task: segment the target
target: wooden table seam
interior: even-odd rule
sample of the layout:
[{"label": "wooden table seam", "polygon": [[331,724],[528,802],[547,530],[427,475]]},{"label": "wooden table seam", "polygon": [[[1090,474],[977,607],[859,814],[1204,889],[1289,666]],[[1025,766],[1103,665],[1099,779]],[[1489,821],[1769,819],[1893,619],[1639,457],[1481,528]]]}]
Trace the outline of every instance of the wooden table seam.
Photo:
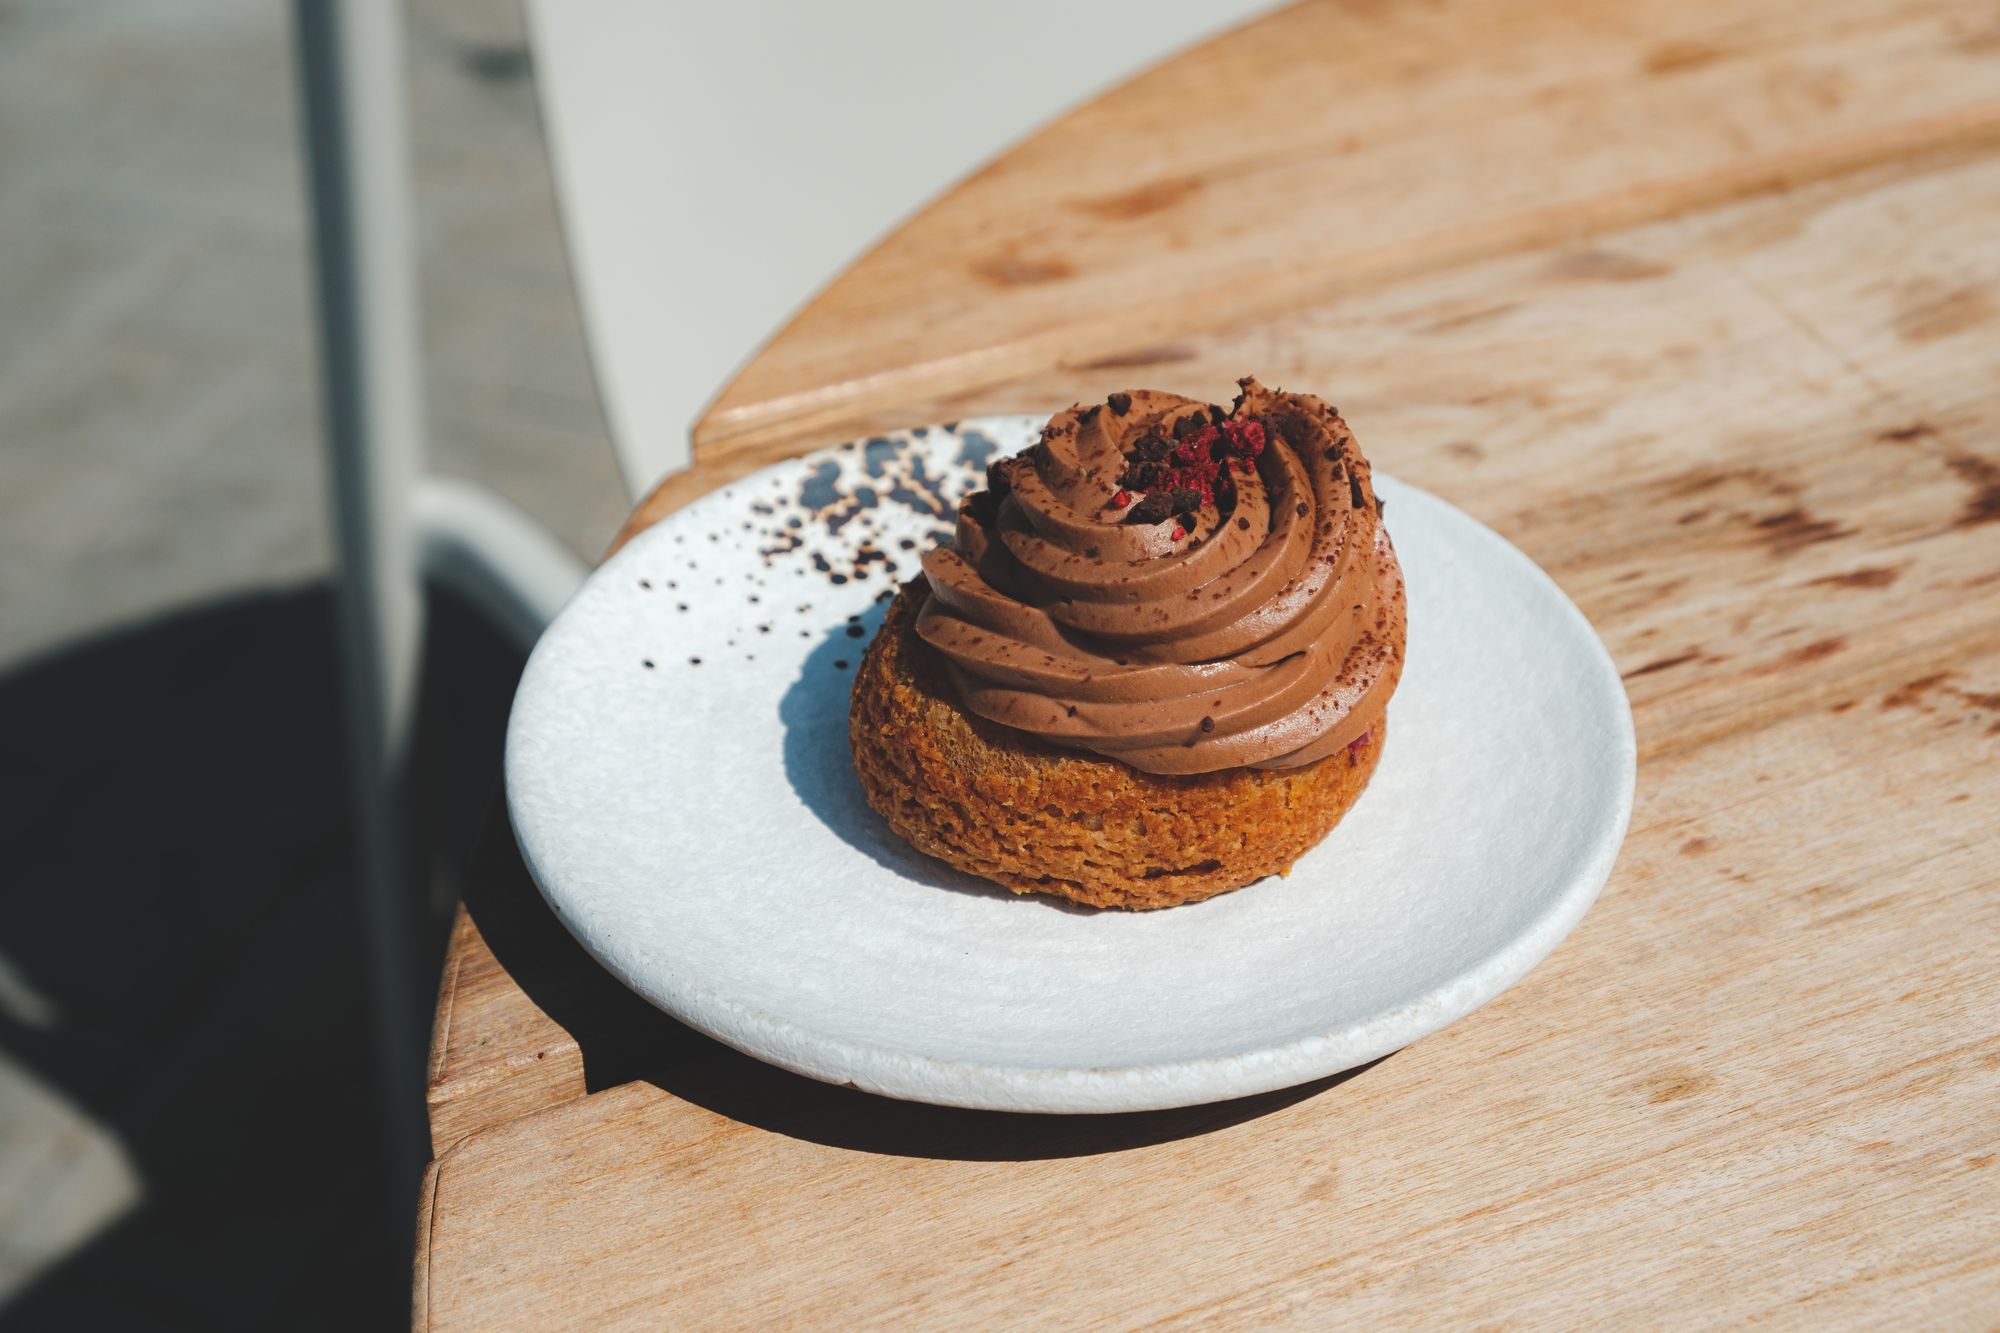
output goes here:
[{"label": "wooden table seam", "polygon": [[1306,274],[1287,272],[1166,305],[1133,306],[1094,323],[1080,320],[1012,342],[971,349],[940,360],[732,408],[726,405],[727,389],[692,431],[697,464],[745,453],[769,462],[812,438],[834,439],[841,429],[826,418],[886,406],[891,398],[919,399],[946,384],[959,392],[991,387],[1042,364],[1072,365],[1081,360],[1126,352],[1204,327],[1270,318],[1408,282],[1429,275],[1692,215],[1873,171],[1915,175],[2000,147],[2000,101],[1918,120],[1698,176],[1638,184],[1550,209],[1524,211],[1496,226],[1489,219],[1441,232],[1423,248],[1398,247],[1348,258],[1344,265]]}]

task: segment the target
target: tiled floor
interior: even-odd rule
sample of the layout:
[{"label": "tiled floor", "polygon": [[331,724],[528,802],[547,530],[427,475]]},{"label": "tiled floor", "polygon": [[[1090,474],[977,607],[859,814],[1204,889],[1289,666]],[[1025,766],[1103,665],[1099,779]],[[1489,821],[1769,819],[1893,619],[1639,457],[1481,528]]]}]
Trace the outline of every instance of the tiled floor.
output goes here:
[{"label": "tiled floor", "polygon": [[[0,664],[97,630],[229,591],[294,583],[325,571],[327,552],[287,5],[267,0],[15,0],[0,6],[0,600]],[[597,554],[626,507],[588,371],[513,0],[419,0],[410,11],[413,143],[422,229],[423,304],[433,459],[439,470],[479,479],[527,508],[582,554]]]},{"label": "tiled floor", "polygon": [[[7,868],[0,904],[0,1322],[29,1326],[361,1326],[400,1319],[408,1238],[383,1174],[363,1011],[323,577],[328,563],[288,6],[275,0],[0,0],[0,737],[0,844]],[[585,557],[599,552],[626,508],[585,361],[514,0],[413,0],[409,38],[433,465],[507,494]],[[447,864],[492,790],[499,721],[519,663],[478,624],[443,607],[431,632],[426,794],[434,798],[433,854]]]}]

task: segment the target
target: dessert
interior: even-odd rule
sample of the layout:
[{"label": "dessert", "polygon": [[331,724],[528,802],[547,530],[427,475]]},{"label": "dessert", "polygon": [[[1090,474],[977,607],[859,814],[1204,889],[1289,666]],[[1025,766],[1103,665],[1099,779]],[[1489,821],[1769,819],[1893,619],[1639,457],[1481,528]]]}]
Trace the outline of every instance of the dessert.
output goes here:
[{"label": "dessert", "polygon": [[1055,415],[1035,447],[989,467],[988,486],[959,505],[954,543],[925,554],[923,575],[903,587],[858,670],[849,716],[856,769],[872,806],[917,849],[1019,892],[1045,892],[1095,906],[1152,908],[1199,900],[1283,871],[1325,836],[1365,788],[1386,742],[1386,707],[1401,672],[1405,633],[1404,586],[1365,461],[1337,410],[1310,396],[1272,391],[1247,378],[1231,410],[1162,392],[1134,391]]}]

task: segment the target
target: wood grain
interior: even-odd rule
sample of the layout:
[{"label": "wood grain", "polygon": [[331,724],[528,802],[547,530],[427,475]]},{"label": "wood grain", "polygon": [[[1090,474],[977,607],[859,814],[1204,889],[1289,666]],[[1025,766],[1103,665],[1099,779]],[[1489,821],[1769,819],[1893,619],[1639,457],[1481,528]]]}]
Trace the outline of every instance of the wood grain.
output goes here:
[{"label": "wood grain", "polygon": [[[1592,617],[1628,680],[1643,756],[1632,833],[1600,904],[1547,964],[1473,1017],[1349,1077],[1244,1103],[1143,1116],[1016,1118],[907,1106],[798,1080],[717,1047],[645,1007],[590,965],[536,899],[504,837],[494,839],[455,937],[433,1071],[434,1163],[420,1257],[418,1320],[448,1326],[857,1324],[1541,1323],[1983,1324],[2000,1308],[2000,979],[1991,964],[2000,894],[2000,151],[1948,136],[1903,159],[1792,175],[1787,189],[1693,202],[1652,219],[1427,267],[1387,282],[1178,328],[1170,357],[1094,367],[1053,358],[997,384],[975,373],[853,418],[867,425],[1056,406],[1140,383],[1217,396],[1241,373],[1334,395],[1380,464],[1486,520],[1541,562]],[[1933,89],[2000,53],[2000,25],[1955,31],[1951,6],[1845,6],[1805,48],[1773,48],[1776,18],[1709,19],[1709,46],[1649,6],[1581,28],[1684,91],[1662,120],[1726,118],[1776,66],[1848,71],[1871,33],[1885,62],[1936,58]],[[631,530],[755,463],[748,449],[696,470],[641,506]],[[1553,101],[1604,96],[1606,54]],[[1497,116],[1519,88],[1489,57]],[[1369,22],[1423,28],[1428,10]],[[1115,105],[1099,133],[1131,135]],[[880,333],[856,314],[857,347]]]},{"label": "wood grain", "polygon": [[[1854,750],[1905,747],[1918,716],[1877,693],[1835,727],[1816,711],[1648,766],[1632,837],[1607,897],[1551,961],[1487,1010],[1332,1088],[1204,1134],[1200,1118],[1121,1125],[1126,1147],[1092,1125],[878,1107],[854,1093],[800,1091],[817,1125],[770,1132],[712,1110],[700,1077],[628,1086],[474,1137],[438,1163],[430,1281],[439,1325],[647,1324],[664,1316],[699,1325],[999,1323],[1031,1310],[1055,1323],[1299,1319],[1331,1309],[1354,1321],[1663,1323],[1698,1307],[1704,1320],[1967,1321],[1992,1310],[2000,1058],[1987,942],[2000,924],[1988,830],[1969,829],[1966,810],[2000,801],[2000,772],[1978,716],[1939,696],[1907,764],[1856,764]],[[889,1151],[840,1139],[879,1116],[905,1139]],[[1967,680],[2000,683],[2000,655],[1955,662]],[[782,1098],[777,1080],[727,1071],[721,1076]]]},{"label": "wood grain", "polygon": [[903,406],[942,390],[989,386],[1054,365],[1173,364],[1184,336],[1231,320],[1312,305],[1443,266],[1582,238],[1954,144],[1992,145],[2000,136],[1990,5],[1963,3],[1686,4],[1681,0],[1469,0],[1393,5],[1305,3],[1176,59],[1021,144],[923,212],[819,294],[724,390],[694,432],[697,461],[714,462],[850,437],[859,413]]}]

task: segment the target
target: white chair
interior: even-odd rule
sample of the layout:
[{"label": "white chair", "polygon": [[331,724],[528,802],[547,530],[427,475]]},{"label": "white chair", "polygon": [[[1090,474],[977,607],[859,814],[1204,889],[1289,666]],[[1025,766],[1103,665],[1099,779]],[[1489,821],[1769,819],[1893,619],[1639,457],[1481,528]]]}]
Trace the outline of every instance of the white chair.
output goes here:
[{"label": "white chair", "polygon": [[[931,196],[1037,125],[1181,47],[1271,6],[1269,0],[1016,0],[997,6],[890,0],[851,4],[726,0],[701,5],[650,0],[525,0],[537,78],[590,351],[624,476],[635,498],[690,458],[689,427],[735,367],[827,279]],[[424,1158],[420,1048],[427,1021],[414,944],[402,797],[427,575],[454,587],[528,645],[583,578],[583,567],[525,516],[486,491],[425,472],[400,9],[388,0],[296,0],[296,27],[311,193],[344,679],[378,1032],[403,1181],[413,1182]]]},{"label": "white chair", "polygon": [[601,397],[633,498],[689,461],[689,428],[736,368],[816,290],[923,204],[1036,127],[1190,44],[1273,6],[1270,0],[1010,0],[1002,5],[900,0],[830,3],[772,0],[661,3],[657,0],[525,0],[539,93],[570,257]]}]

